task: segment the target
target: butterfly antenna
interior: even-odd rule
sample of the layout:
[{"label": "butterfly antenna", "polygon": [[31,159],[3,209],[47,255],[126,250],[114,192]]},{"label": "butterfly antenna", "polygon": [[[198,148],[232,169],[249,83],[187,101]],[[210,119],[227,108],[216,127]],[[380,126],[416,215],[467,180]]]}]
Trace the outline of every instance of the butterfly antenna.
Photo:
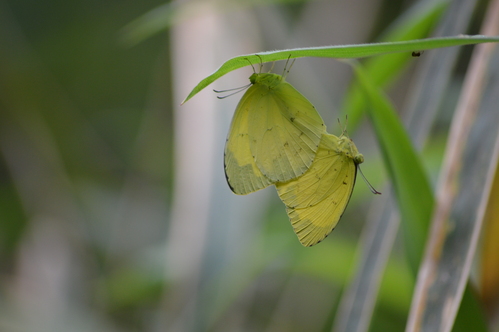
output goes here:
[{"label": "butterfly antenna", "polygon": [[263,66],[263,61],[260,55],[256,54],[255,54],[260,60],[260,65],[259,74],[261,73]]},{"label": "butterfly antenna", "polygon": [[251,83],[244,86],[230,89],[222,90],[212,90],[216,93],[224,93],[232,91],[236,91],[234,92],[224,96],[217,96],[218,99],[224,99],[238,93],[243,91],[251,86]]},{"label": "butterfly antenna", "polygon": [[338,126],[340,126],[341,134],[342,135],[343,135],[343,131],[346,129],[342,127],[341,123],[340,118],[337,118],[338,122]]},{"label": "butterfly antenna", "polygon": [[341,133],[342,131],[341,136],[343,136],[344,135],[348,137],[347,127],[348,119],[347,115],[345,115],[346,120],[345,122],[345,126],[342,126],[341,123],[340,119],[338,117],[338,123],[340,127]]},{"label": "butterfly antenna", "polygon": [[346,132],[346,127],[343,127],[341,124],[341,122],[339,118],[337,118],[338,123],[341,131],[341,133],[340,137],[344,135]]},{"label": "butterfly antenna", "polygon": [[282,78],[286,78],[290,71],[296,59],[293,59],[290,66],[288,68],[288,64],[291,57],[291,54],[289,55],[284,68],[282,76],[284,77]]},{"label": "butterfly antenna", "polygon": [[283,77],[287,77],[287,76],[289,73],[296,60],[297,59],[293,59],[290,66],[288,68],[288,64],[290,60],[291,56],[291,53],[288,57],[287,61],[286,62],[285,68],[283,73]]},{"label": "butterfly antenna", "polygon": [[283,70],[282,77],[285,78],[289,72],[289,70],[287,70],[287,68],[290,58],[291,55],[289,55],[286,62]]},{"label": "butterfly antenna", "polygon": [[370,190],[373,194],[381,195],[382,193],[377,191],[369,182],[364,175],[360,167],[360,165],[357,165],[358,170],[359,170],[362,177],[365,182]]},{"label": "butterfly antenna", "polygon": [[273,68],[274,68],[275,62],[273,62],[271,67],[269,71],[269,73],[272,72]]},{"label": "butterfly antenna", "polygon": [[[245,58],[250,64],[252,68],[254,73],[256,73],[255,69],[251,61],[247,58]],[[224,91],[228,91],[230,90],[226,90]]]}]

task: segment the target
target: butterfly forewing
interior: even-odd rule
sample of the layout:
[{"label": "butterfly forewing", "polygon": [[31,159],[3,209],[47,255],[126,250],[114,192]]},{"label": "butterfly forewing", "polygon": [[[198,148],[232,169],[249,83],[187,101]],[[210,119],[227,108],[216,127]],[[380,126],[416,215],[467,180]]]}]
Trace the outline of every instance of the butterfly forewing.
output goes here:
[{"label": "butterfly forewing", "polygon": [[356,174],[356,166],[351,156],[347,156],[340,147],[338,137],[326,133],[322,138],[316,157],[308,172],[297,179],[283,183],[276,183],[276,188],[281,199],[287,207],[287,212],[294,230],[303,246],[311,246],[323,240],[336,226],[348,203],[354,186]]},{"label": "butterfly forewing", "polygon": [[254,153],[256,164],[265,176],[274,182],[284,182],[296,178],[308,170],[314,158],[322,135],[325,131],[325,126],[322,119],[312,104],[302,95],[288,83],[282,82],[278,85],[271,88],[263,84],[254,85],[261,97],[258,101],[253,103],[249,115],[250,149]]},{"label": "butterfly forewing", "polygon": [[264,188],[272,183],[268,178],[263,175],[256,165],[250,147],[248,128],[250,105],[248,101],[252,98],[255,92],[252,86],[245,94],[238,105],[232,121],[228,137],[226,143],[224,161],[226,178],[231,189],[235,194],[244,195]]}]

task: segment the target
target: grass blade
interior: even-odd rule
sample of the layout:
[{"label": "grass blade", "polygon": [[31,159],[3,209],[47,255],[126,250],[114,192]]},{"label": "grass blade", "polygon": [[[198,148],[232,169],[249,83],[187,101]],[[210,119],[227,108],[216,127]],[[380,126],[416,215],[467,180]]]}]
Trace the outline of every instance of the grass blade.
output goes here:
[{"label": "grass blade", "polygon": [[499,291],[499,265],[496,263],[499,262],[499,241],[496,241],[499,237],[499,168],[497,168],[489,200],[483,227],[483,241],[480,258],[480,295],[484,306],[490,319],[495,322],[495,328],[497,331],[499,321],[497,321],[499,306],[498,307]]},{"label": "grass blade", "polygon": [[[376,203],[376,210],[384,209],[381,216],[377,213],[371,213],[362,233],[361,246],[361,253],[355,278],[344,293],[340,307],[336,315],[334,331],[355,331],[360,332],[367,331],[374,307],[381,276],[384,270],[400,219],[397,212],[392,209],[394,196],[390,195],[384,195],[385,203]],[[407,115],[406,122],[410,136],[416,147],[420,150],[425,142],[448,86],[457,57],[459,48],[446,48],[432,51],[419,60],[416,76],[411,91],[410,102],[402,113]],[[453,35],[465,30],[468,25],[477,1],[459,0],[451,3],[435,32],[437,36]],[[467,292],[462,304],[462,308],[477,308],[477,300],[471,292]],[[356,106],[361,103],[365,105],[364,96],[357,92],[358,99],[347,102],[349,116],[351,111],[356,112]],[[457,324],[460,324],[461,313],[472,314],[476,317],[480,314],[469,310],[460,310]],[[371,59],[366,62],[366,69],[371,77],[377,75],[369,70]],[[379,56],[371,60],[384,58],[387,56]],[[464,321],[468,320],[462,315]]]},{"label": "grass blade", "polygon": [[199,92],[219,78],[231,71],[254,64],[306,57],[339,58],[359,58],[397,52],[411,52],[415,50],[419,51],[446,47],[468,45],[492,42],[499,42],[499,37],[482,36],[478,35],[473,36],[465,35],[460,36],[432,38],[406,41],[375,43],[367,44],[347,45],[301,48],[275,51],[263,52],[256,54],[241,55],[228,60],[215,72],[204,79],[193,89],[182,103],[186,102]]},{"label": "grass blade", "polygon": [[[494,47],[490,45],[476,48],[463,88],[463,92],[454,117],[448,141],[448,146],[437,192],[438,202],[433,217],[433,225],[426,254],[421,269],[411,310],[407,331],[451,331],[468,278],[480,231],[486,205],[499,156],[499,138],[496,133],[499,120],[497,109],[499,86],[492,78],[498,71],[497,65],[489,66],[490,63],[499,63],[499,53],[497,49],[492,59]],[[488,31],[498,31],[499,1],[494,1],[485,22]]]},{"label": "grass blade", "polygon": [[368,97],[370,104],[368,111],[383,155],[385,165],[395,191],[401,217],[403,222],[402,226],[409,263],[413,271],[417,271],[422,256],[428,228],[429,221],[434,202],[433,195],[430,185],[417,153],[412,144],[409,137],[389,100],[376,86],[371,80],[359,63],[352,63],[359,83]]}]

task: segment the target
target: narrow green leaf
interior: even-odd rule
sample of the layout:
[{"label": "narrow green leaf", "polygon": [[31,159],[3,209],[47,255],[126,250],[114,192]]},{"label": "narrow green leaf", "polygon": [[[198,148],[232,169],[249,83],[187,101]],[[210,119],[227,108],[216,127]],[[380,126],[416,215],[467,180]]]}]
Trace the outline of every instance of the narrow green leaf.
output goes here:
[{"label": "narrow green leaf", "polygon": [[[478,326],[472,330],[478,330],[479,322],[484,318],[478,314],[472,316],[477,323],[470,323],[470,315],[456,318],[457,309],[461,306],[460,315],[480,307],[471,301],[472,296],[462,297],[470,276],[485,213],[485,209],[489,198],[495,172],[499,159],[499,136],[497,130],[499,123],[499,114],[497,110],[499,91],[499,85],[496,78],[499,72],[499,50],[495,47],[482,47],[473,54],[454,115],[448,139],[446,152],[440,174],[436,192],[440,199],[432,218],[432,230],[423,262],[415,291],[419,295],[413,299],[407,331],[427,331],[431,330],[450,331],[454,325],[462,330],[468,330],[465,323]],[[489,10],[485,26],[496,28],[498,10]]]},{"label": "narrow green leaf", "polygon": [[[387,261],[400,224],[400,218],[394,207],[396,203],[393,191],[390,186],[382,199],[376,198],[376,205],[371,207],[359,243],[358,267],[355,272],[355,276],[350,282],[343,294],[336,316],[332,331],[343,332],[364,332],[368,330],[375,307],[382,305],[378,298],[381,294],[380,281],[391,286],[397,283],[396,279],[388,282],[385,270]],[[459,21],[460,16],[452,13],[448,5],[450,1],[418,1],[386,29],[378,41],[393,41],[423,38],[430,34],[434,34],[434,26],[438,24],[438,29],[448,23],[448,17],[452,14],[454,23],[462,22],[466,20]],[[374,82],[380,87],[390,84],[406,68],[409,63],[427,61],[428,56],[434,56],[444,51],[451,52],[458,51],[457,47],[430,51],[422,58],[413,58],[409,53],[395,53],[368,58],[362,62],[366,71]],[[342,114],[348,114],[349,130],[355,130],[356,125],[364,118],[367,102],[367,98],[356,81],[352,79],[352,84],[343,101]],[[413,141],[413,132],[419,127],[428,126],[419,121],[416,126],[408,127],[411,139],[417,148],[417,143]],[[457,23],[453,32],[436,35],[453,35],[463,30]],[[459,11],[471,12],[465,6],[459,6]],[[448,57],[439,57],[438,61],[445,62]],[[442,13],[445,8],[446,15],[442,20]],[[409,273],[413,281],[416,276]],[[409,298],[412,293],[413,285],[409,292]],[[412,94],[418,92],[411,89]],[[433,71],[433,75],[440,73]],[[451,5],[456,7],[457,3]]]},{"label": "narrow green leaf", "polygon": [[402,220],[402,226],[409,262],[412,269],[416,274],[423,252],[434,202],[433,195],[429,181],[416,151],[413,146],[407,133],[393,107],[385,95],[375,85],[358,62],[349,61],[353,67],[359,83],[369,100],[368,112],[372,122],[383,156],[385,165],[394,188]]},{"label": "narrow green leaf", "polygon": [[478,297],[474,289],[472,282],[468,280],[462,299],[461,304],[452,329],[453,332],[466,332],[470,331],[477,332],[485,332],[489,331],[486,318],[481,304],[478,300]]},{"label": "narrow green leaf", "polygon": [[499,42],[499,35],[494,37],[477,35],[473,36],[465,35],[460,36],[432,38],[406,41],[363,44],[330,46],[290,49],[286,50],[272,51],[238,56],[228,60],[218,69],[215,72],[204,79],[193,89],[182,103],[186,102],[199,92],[219,78],[232,71],[249,65],[254,64],[305,57],[342,58],[359,58],[397,52],[406,52],[419,51],[446,47],[468,45],[492,42]]},{"label": "narrow green leaf", "polygon": [[[411,89],[412,101],[404,114],[408,116],[406,122],[411,139],[415,146],[421,147],[426,138],[434,116],[443,95],[442,91],[449,85],[448,81],[457,56],[458,49],[447,48],[429,52],[421,58],[415,59],[408,56],[409,60],[428,62],[419,68],[417,77],[418,81],[415,86]],[[366,284],[370,285],[372,281],[367,278],[375,279],[379,276],[371,274],[369,269],[377,257],[373,252],[377,250],[376,246],[384,247],[392,239],[390,235],[382,237],[377,235],[393,231],[392,227],[398,227],[398,220],[395,224],[389,215],[383,214],[371,227],[375,227],[376,238],[371,241],[381,241],[382,244],[374,243],[365,243],[362,267],[357,273],[356,281],[363,286],[351,286],[358,296],[350,302],[346,299],[343,301],[349,305],[348,309],[352,308],[350,312],[345,313],[348,317],[343,320],[343,326],[347,327],[340,331],[367,331],[366,324],[356,313],[364,315],[371,312],[373,304],[369,303],[369,299],[364,292]],[[464,0],[453,1],[437,29],[437,35],[453,35],[467,26],[475,5],[474,1]],[[455,331],[485,331],[483,315],[480,311],[480,307],[476,298],[470,290],[470,285],[467,286],[455,324]],[[381,56],[369,59],[366,63],[379,59],[387,57]],[[369,72],[370,77],[376,73]],[[473,330],[470,325],[474,326]],[[369,280],[365,283],[361,282]],[[443,306],[447,304],[439,304]]]},{"label": "narrow green leaf", "polygon": [[499,241],[497,240],[499,237],[499,168],[497,168],[493,183],[485,216],[484,218],[482,247],[481,249],[480,272],[480,293],[484,307],[492,317],[497,310],[497,302],[499,298],[499,263]]}]

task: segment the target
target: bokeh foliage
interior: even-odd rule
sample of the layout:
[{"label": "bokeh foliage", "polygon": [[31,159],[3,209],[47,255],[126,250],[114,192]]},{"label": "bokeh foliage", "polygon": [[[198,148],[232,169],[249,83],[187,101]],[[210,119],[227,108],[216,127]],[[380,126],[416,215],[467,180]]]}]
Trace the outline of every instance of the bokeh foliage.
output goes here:
[{"label": "bokeh foliage", "polygon": [[[430,50],[415,58],[408,52],[361,59],[356,82],[353,67],[335,60],[299,58],[287,79],[312,101],[328,123],[329,132],[339,134],[335,119],[348,114],[349,131],[366,160],[363,173],[386,196],[394,196],[391,204],[372,196],[361,180],[337,229],[321,245],[303,249],[292,232],[282,204],[271,190],[236,198],[224,183],[222,161],[223,140],[238,96],[220,102],[203,90],[182,107],[178,106],[192,88],[229,58],[270,50],[402,40],[447,36],[441,27],[460,1],[412,1],[396,7],[389,1],[365,1],[363,10],[351,2],[313,1],[191,1],[166,3],[159,1],[19,1],[0,1],[0,271],[0,330],[43,331],[237,331],[318,331],[341,330],[340,321],[356,311],[344,309],[354,280],[372,288],[372,306],[353,318],[364,324],[355,331],[400,331],[405,328],[414,296],[420,247],[407,259],[410,209],[427,217],[433,198],[428,195],[420,201],[410,189],[411,181],[435,195],[450,126],[456,121],[455,108],[473,48],[466,46],[456,66],[448,70],[444,79],[428,76],[422,80],[417,76],[439,51]],[[494,261],[495,209],[484,213],[487,191],[483,187],[460,191],[459,199],[470,212],[486,216],[485,246],[477,253],[477,264],[470,280],[468,265],[457,275],[468,284],[455,329],[497,327],[497,269]],[[477,93],[482,107],[472,122],[471,139],[461,160],[463,170],[480,169],[482,174],[494,174],[495,136],[479,137],[493,131],[496,88],[492,77],[485,76],[484,88]],[[372,284],[356,274],[364,263],[362,250],[378,225],[369,219],[393,220],[390,239],[384,240],[386,255],[370,277]],[[425,135],[413,135],[416,124],[406,104],[422,90],[418,83],[442,92],[436,108],[429,108]],[[493,4],[481,3],[475,11],[470,0],[469,16],[454,34],[477,34]],[[396,176],[408,186],[393,183],[394,170],[387,168],[386,159],[401,163],[409,156],[397,151],[401,139],[418,166]],[[230,74],[210,87],[246,84],[251,67]],[[184,220],[185,212],[203,211],[203,220]],[[213,158],[194,163],[200,151],[213,151]],[[496,57],[491,57],[486,72],[493,75],[497,66]],[[463,250],[469,255],[481,244],[470,241]],[[482,183],[492,183],[490,176],[475,178]],[[473,227],[478,216],[465,219]],[[378,120],[365,116],[377,110]],[[459,300],[464,287],[452,294]],[[402,233],[396,238],[399,216]],[[206,64],[202,72],[194,70],[200,64]]]}]

